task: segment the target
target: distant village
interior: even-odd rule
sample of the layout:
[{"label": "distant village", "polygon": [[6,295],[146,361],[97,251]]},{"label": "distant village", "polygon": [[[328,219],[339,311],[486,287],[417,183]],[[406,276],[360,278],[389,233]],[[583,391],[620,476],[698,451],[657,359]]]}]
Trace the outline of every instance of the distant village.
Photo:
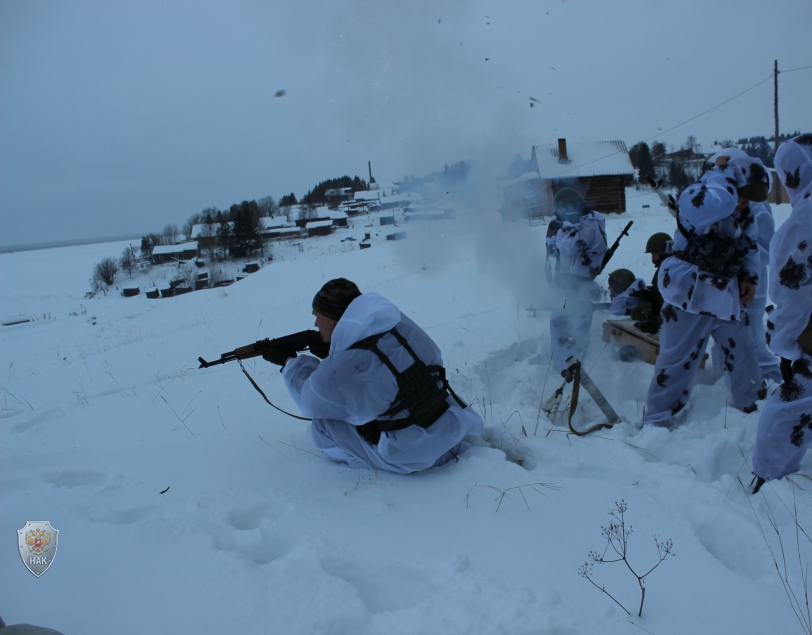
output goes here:
[{"label": "distant village", "polygon": [[[94,267],[90,296],[106,292],[125,271],[133,281],[154,267],[168,267],[165,287],[124,286],[120,292],[127,298],[144,293],[150,299],[167,298],[206,288],[231,285],[273,261],[272,245],[282,243],[302,249],[302,241],[347,229],[349,222],[361,216],[369,216],[367,226],[384,227],[386,240],[403,240],[407,233],[396,228],[397,221],[453,219],[461,210],[440,193],[451,187],[465,186],[471,166],[463,160],[427,177],[392,183],[377,183],[369,166],[369,182],[347,176],[320,183],[298,202],[294,194],[283,196],[278,203],[271,197],[233,205],[225,212],[210,207],[191,217],[182,229],[168,224],[162,233],[143,236],[138,252],[131,246],[118,259],[106,258]],[[626,212],[626,187],[648,188],[654,182],[664,191],[678,191],[698,179],[708,158],[733,142],[725,142],[702,149],[691,136],[681,149],[666,154],[664,145],[639,143],[629,149],[623,141],[570,142],[562,138],[551,144],[531,146],[529,161],[517,156],[500,183],[504,201],[499,213],[503,221],[545,221],[552,213],[552,201],[557,191],[567,187],[579,191],[590,208],[607,215]],[[778,178],[774,180],[770,203],[789,202]],[[372,247],[371,234],[367,232],[356,248],[365,249]],[[232,262],[232,267],[214,265]]]}]

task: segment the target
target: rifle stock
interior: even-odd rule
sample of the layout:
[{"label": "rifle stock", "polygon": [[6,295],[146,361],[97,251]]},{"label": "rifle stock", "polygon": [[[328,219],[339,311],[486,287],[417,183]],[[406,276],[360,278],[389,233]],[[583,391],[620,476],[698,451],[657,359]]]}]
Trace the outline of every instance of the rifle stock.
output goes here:
[{"label": "rifle stock", "polygon": [[267,338],[222,354],[219,360],[208,362],[201,357],[198,358],[200,364],[199,368],[206,368],[219,364],[261,356],[275,348],[285,348],[298,352],[308,351],[323,359],[327,357],[329,350],[329,345],[324,342],[318,332],[313,330],[304,331],[274,339]]}]

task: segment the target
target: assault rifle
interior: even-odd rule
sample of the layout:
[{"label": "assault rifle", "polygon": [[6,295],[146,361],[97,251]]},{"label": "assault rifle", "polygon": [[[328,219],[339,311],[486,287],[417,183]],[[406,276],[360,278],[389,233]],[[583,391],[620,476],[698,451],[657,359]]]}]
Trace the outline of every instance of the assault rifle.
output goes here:
[{"label": "assault rifle", "polygon": [[633,221],[629,221],[629,222],[618,237],[614,243],[606,252],[601,265],[600,272],[604,270],[616,251],[623,236],[628,236],[628,231],[633,224]]},{"label": "assault rifle", "polygon": [[283,348],[298,352],[307,351],[322,359],[326,358],[329,353],[329,344],[325,343],[317,331],[313,330],[307,330],[300,332],[274,339],[267,338],[220,355],[220,360],[208,362],[199,356],[200,368],[206,368],[219,364],[261,356],[276,348]]}]

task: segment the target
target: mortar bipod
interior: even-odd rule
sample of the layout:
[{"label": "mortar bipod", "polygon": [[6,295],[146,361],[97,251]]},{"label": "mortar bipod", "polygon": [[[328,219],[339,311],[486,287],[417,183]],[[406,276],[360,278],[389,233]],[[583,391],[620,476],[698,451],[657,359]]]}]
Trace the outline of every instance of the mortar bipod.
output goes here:
[{"label": "mortar bipod", "polygon": [[[580,361],[573,357],[566,359],[567,367],[561,374],[565,381],[543,405],[542,409],[552,423],[556,419],[567,383],[573,382],[572,394],[569,409],[568,426],[571,432],[578,436],[583,436],[600,429],[610,428],[620,421],[620,418],[591,379],[586,370],[582,368]],[[585,430],[576,430],[572,424],[572,419],[577,407],[581,384],[607,418],[607,423],[598,423]]]}]

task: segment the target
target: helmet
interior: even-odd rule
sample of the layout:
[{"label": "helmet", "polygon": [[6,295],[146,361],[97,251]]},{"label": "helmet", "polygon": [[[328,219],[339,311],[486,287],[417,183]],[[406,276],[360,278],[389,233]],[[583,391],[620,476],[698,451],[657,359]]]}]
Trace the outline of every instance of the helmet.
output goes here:
[{"label": "helmet", "polygon": [[[712,170],[733,178],[737,181],[737,195],[752,202],[762,202],[766,200],[771,186],[771,178],[769,172],[759,158],[751,157],[741,150],[734,148],[729,148],[714,155],[711,160],[716,164]],[[720,159],[728,159],[719,163],[719,158]]]},{"label": "helmet", "polygon": [[652,235],[648,240],[646,244],[645,253],[658,254],[662,254],[666,253],[666,243],[672,241],[672,236],[664,232],[659,232]]},{"label": "helmet", "polygon": [[633,283],[636,278],[633,272],[625,268],[621,268],[614,271],[609,274],[609,280],[614,283],[618,293],[621,293],[627,289]]},{"label": "helmet", "polygon": [[571,222],[577,222],[582,215],[588,212],[588,209],[581,194],[577,191],[571,188],[564,188],[557,192],[554,197],[553,204],[553,212],[555,216],[562,220],[567,220]]}]

